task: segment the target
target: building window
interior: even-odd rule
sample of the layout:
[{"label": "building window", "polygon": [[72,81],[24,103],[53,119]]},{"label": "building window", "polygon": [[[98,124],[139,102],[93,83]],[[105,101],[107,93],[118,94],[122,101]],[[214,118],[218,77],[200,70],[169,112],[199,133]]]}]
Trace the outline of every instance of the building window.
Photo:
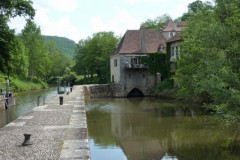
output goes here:
[{"label": "building window", "polygon": [[164,46],[160,46],[160,52],[164,52]]},{"label": "building window", "polygon": [[140,59],[136,58],[131,58],[131,64],[140,64]]},{"label": "building window", "polygon": [[179,58],[180,56],[180,46],[176,46],[176,57]]},{"label": "building window", "polygon": [[177,52],[179,51],[178,48],[180,47],[176,46],[176,56],[177,58],[179,53]]},{"label": "building window", "polygon": [[174,48],[176,47],[171,47],[171,56],[174,57]]},{"label": "building window", "polygon": [[114,66],[117,66],[117,59],[114,59]]},{"label": "building window", "polygon": [[162,45],[160,45],[158,49],[158,52],[161,52],[159,53],[164,52],[164,46]]},{"label": "building window", "polygon": [[173,37],[174,36],[174,32],[170,32],[169,35],[169,37]]}]

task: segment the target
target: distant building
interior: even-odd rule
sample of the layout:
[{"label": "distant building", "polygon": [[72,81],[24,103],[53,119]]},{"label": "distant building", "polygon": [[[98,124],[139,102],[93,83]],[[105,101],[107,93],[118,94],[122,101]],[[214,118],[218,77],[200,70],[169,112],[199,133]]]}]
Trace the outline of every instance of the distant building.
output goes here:
[{"label": "distant building", "polygon": [[168,40],[181,33],[182,28],[185,26],[185,22],[174,22],[170,19],[162,29],[156,30],[146,29],[142,26],[139,30],[128,30],[123,37],[120,42],[115,48],[114,52],[110,58],[111,80],[114,87],[113,93],[115,97],[140,96],[151,96],[153,92],[152,91],[154,87],[161,79],[161,74],[155,75],[150,74],[148,66],[141,63],[140,57],[156,52],[160,53],[162,52],[166,52],[166,44]]}]

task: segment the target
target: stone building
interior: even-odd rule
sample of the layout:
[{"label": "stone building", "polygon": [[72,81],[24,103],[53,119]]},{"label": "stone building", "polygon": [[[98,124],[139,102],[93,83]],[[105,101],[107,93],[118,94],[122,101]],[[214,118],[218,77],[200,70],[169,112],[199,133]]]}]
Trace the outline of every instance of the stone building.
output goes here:
[{"label": "stone building", "polygon": [[179,59],[180,59],[180,48],[179,44],[183,41],[182,40],[179,36],[181,34],[178,34],[174,36],[167,41],[167,46],[168,44],[170,48],[170,52],[169,54],[171,55],[170,62],[170,70],[172,71],[176,70],[176,60]]},{"label": "stone building", "polygon": [[111,79],[113,90],[113,96],[118,97],[141,96],[152,96],[155,85],[160,81],[161,77],[159,76],[150,74],[148,66],[141,63],[141,57],[152,53],[159,52],[166,52],[166,45],[167,41],[176,35],[180,34],[182,29],[186,23],[182,22],[174,22],[170,19],[163,28],[158,30],[146,29],[142,27],[138,30],[128,30],[123,37],[120,42],[115,48],[114,53],[110,57]]}]

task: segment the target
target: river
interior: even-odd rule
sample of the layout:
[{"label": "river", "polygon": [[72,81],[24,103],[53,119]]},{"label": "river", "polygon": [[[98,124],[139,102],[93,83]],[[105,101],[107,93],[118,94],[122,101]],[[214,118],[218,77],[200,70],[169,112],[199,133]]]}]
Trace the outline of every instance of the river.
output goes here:
[{"label": "river", "polygon": [[[116,98],[114,99],[91,99],[86,102],[88,130],[90,143],[91,159],[94,160],[180,160],[195,160],[230,159],[228,160],[240,159],[240,133],[239,126],[229,125],[224,125],[215,120],[214,116],[203,111],[202,107],[190,104],[184,104],[171,100],[163,100],[151,98]],[[30,111],[37,106],[37,100],[39,95],[48,99],[58,94],[55,87],[48,89],[24,92],[18,93],[16,97],[16,106],[11,107],[7,110],[0,112],[0,127],[2,127],[24,114]]]},{"label": "river", "polygon": [[32,110],[33,108],[37,106],[38,96],[41,96],[40,100],[41,106],[43,102],[43,96],[45,99],[45,101],[56,95],[57,95],[56,87],[51,87],[47,89],[36,90],[20,92],[16,94],[16,105],[7,109],[8,110],[0,111],[0,128],[11,122],[21,116]]},{"label": "river", "polygon": [[90,143],[91,159],[94,160],[165,160],[193,160],[240,159],[240,136],[239,127],[227,127],[215,120],[214,116],[203,111],[202,107],[190,104],[184,104],[170,100],[159,100],[151,98],[137,99],[123,99],[92,99],[87,101],[87,119]]}]

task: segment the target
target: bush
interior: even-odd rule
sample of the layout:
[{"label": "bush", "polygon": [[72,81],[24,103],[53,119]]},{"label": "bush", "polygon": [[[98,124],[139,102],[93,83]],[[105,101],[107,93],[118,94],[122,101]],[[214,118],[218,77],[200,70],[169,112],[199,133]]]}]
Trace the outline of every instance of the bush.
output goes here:
[{"label": "bush", "polygon": [[64,73],[63,77],[61,77],[60,81],[62,82],[66,81],[67,83],[74,84],[74,83],[77,79],[77,76],[75,72],[70,72],[65,74]]},{"label": "bush", "polygon": [[157,96],[163,97],[174,98],[174,99],[176,98],[176,94],[177,90],[174,86],[173,83],[174,82],[168,79],[165,79],[156,86],[154,91]]},{"label": "bush", "polygon": [[171,81],[172,80],[166,79],[164,80],[158,84],[157,85],[155,89],[159,91],[163,91],[165,89],[173,89],[174,87],[173,82]]}]

